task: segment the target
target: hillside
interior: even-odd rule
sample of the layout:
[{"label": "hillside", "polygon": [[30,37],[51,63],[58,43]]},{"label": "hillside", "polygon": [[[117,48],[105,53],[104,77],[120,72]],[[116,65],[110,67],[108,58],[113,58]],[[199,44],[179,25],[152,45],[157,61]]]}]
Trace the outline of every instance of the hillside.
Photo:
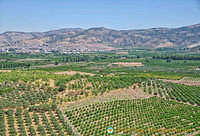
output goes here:
[{"label": "hillside", "polygon": [[78,28],[67,28],[45,32],[7,32],[0,34],[0,45],[9,45],[14,48],[33,48],[31,47],[43,49],[46,48],[51,48],[54,50],[64,50],[64,49],[68,50],[72,48],[76,48],[80,50],[82,48],[86,48],[90,50],[95,48],[95,50],[102,49],[110,49],[108,50],[115,49],[112,47],[138,47],[149,48],[172,47],[189,47],[194,45],[200,42],[200,23],[195,25],[188,26],[177,28],[158,28],[130,30],[116,30],[108,29],[103,27],[97,28],[84,29]]},{"label": "hillside", "polygon": [[[134,135],[141,136],[150,136],[154,135],[159,136],[199,136],[200,132],[200,74],[199,70],[200,63],[198,54],[189,54],[181,51],[179,52],[156,51],[156,56],[162,56],[156,59],[154,50],[141,50],[140,51],[130,50],[129,54],[124,55],[105,52],[101,52],[78,54],[68,54],[54,53],[48,54],[0,53],[0,125],[0,136],[91,136],[95,135],[102,136],[130,136]],[[108,134],[108,128],[112,128],[114,134]]]},{"label": "hillside", "polygon": [[190,48],[189,47],[189,51],[194,52],[200,53],[200,45],[197,45],[197,46]]}]

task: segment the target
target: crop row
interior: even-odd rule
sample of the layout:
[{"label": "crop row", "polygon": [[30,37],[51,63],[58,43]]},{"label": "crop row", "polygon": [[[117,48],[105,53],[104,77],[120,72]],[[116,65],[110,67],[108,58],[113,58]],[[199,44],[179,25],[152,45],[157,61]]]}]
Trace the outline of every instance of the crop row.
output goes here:
[{"label": "crop row", "polygon": [[80,79],[74,82],[75,83],[68,84],[68,88],[70,91],[74,91],[77,93],[74,93],[77,98],[77,95],[85,95],[86,97],[89,95],[93,95],[97,96],[98,95],[102,95],[106,92],[108,92],[111,90],[119,89],[121,88],[125,88],[131,86],[136,83],[139,82],[143,81],[145,79],[140,78],[128,77],[105,77],[95,76],[91,76],[85,79]]},{"label": "crop row", "polygon": [[185,77],[181,80],[188,81],[200,82],[200,77]]},{"label": "crop row", "polygon": [[163,135],[172,135],[183,134],[183,135],[192,133],[200,130],[200,108],[184,104],[181,104],[173,101],[169,101],[162,98],[152,97],[147,99],[125,100],[114,101],[110,102],[106,102],[95,104],[72,110],[73,111],[67,111],[66,114],[68,118],[73,125],[78,131],[80,135],[88,136],[91,135],[109,135],[105,130],[109,127],[113,127],[114,131],[114,135],[119,135],[120,133],[124,135],[138,134],[143,135],[156,135],[154,134]]},{"label": "crop row", "polygon": [[23,107],[26,108],[30,105],[38,104],[46,102],[56,94],[59,92],[55,90],[53,92],[52,88],[48,88],[46,89],[38,87],[34,85],[30,85],[22,83],[5,82],[5,83],[0,84],[0,100],[1,106],[0,104],[0,109],[7,108]]},{"label": "crop row", "polygon": [[67,132],[70,132],[69,126],[65,120],[63,116],[61,111],[57,110],[56,111],[40,112],[30,112],[27,110],[23,110],[19,107],[16,111],[16,113],[14,110],[10,110],[4,111],[6,110],[0,110],[0,135],[3,136],[7,136],[7,135],[11,136],[15,136],[19,135],[21,136],[25,136],[29,135],[34,136],[38,135],[43,136],[48,135],[55,136],[59,135],[60,136],[64,136],[70,133]]},{"label": "crop row", "polygon": [[196,104],[200,106],[200,87],[195,86],[191,86],[179,84],[172,83],[168,82],[164,82],[160,80],[153,80],[149,79],[144,82],[140,83],[139,82],[139,86],[143,88],[143,91],[153,95],[163,97],[167,99],[176,100],[180,102],[181,102],[187,103],[188,102],[193,105]]}]

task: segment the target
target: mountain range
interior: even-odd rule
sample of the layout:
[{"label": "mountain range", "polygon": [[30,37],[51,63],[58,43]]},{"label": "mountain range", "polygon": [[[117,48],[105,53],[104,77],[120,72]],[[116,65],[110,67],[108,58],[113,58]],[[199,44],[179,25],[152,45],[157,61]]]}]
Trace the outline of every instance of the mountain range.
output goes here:
[{"label": "mountain range", "polygon": [[118,47],[122,48],[126,48],[126,47],[130,48],[134,47],[145,48],[159,48],[164,47],[187,48],[192,48],[200,45],[200,24],[195,24],[197,25],[193,25],[176,28],[157,28],[143,29],[121,30],[115,30],[102,27],[85,29],[79,28],[67,28],[55,30],[44,32],[17,32],[11,31],[0,34],[0,46],[8,46],[17,47],[24,46],[22,47],[30,46],[28,47],[35,46],[33,47],[42,46],[48,46],[55,47],[61,45],[64,47],[70,46],[69,47],[75,46],[80,47],[87,47],[87,46],[113,49]]}]

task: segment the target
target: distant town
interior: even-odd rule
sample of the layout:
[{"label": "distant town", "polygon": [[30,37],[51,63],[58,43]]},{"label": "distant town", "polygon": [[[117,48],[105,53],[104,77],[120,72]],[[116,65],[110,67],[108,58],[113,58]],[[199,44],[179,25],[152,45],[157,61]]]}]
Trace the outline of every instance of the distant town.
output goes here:
[{"label": "distant town", "polygon": [[72,53],[80,53],[97,52],[104,52],[113,50],[112,46],[111,48],[109,48],[105,47],[105,48],[97,46],[87,46],[71,45],[65,46],[67,45],[55,45],[51,44],[47,45],[5,45],[1,46],[0,44],[0,52],[6,52],[23,53],[50,53],[57,52],[69,54]]}]

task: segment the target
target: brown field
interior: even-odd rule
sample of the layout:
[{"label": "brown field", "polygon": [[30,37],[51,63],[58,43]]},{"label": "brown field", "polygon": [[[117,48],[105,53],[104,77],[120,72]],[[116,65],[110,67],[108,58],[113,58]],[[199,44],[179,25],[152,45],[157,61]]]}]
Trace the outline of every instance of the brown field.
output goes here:
[{"label": "brown field", "polygon": [[140,62],[116,62],[111,64],[119,65],[127,67],[138,66],[136,67],[145,66]]},{"label": "brown field", "polygon": [[120,52],[116,52],[116,54],[128,54],[128,51],[120,51],[122,52],[118,51]]},{"label": "brown field", "polygon": [[11,70],[0,70],[0,72],[11,72]]},{"label": "brown field", "polygon": [[95,74],[82,72],[72,71],[65,71],[63,72],[55,72],[55,74],[63,75],[67,74],[65,75],[73,75],[78,73],[82,75],[89,75],[93,76]]},{"label": "brown field", "polygon": [[45,59],[33,58],[28,58],[26,59],[19,59],[15,61],[17,62],[21,62],[34,61],[47,60]]}]

